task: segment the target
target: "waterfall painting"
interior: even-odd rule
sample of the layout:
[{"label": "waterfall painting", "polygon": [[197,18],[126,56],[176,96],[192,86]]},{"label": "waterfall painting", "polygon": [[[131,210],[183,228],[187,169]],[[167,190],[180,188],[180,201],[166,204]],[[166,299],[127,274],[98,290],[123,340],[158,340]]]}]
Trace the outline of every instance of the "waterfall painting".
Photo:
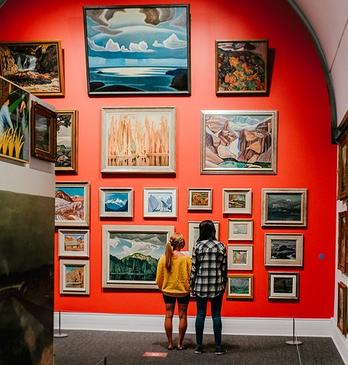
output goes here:
[{"label": "waterfall painting", "polygon": [[102,108],[102,173],[175,173],[175,107],[166,107],[148,108]]},{"label": "waterfall painting", "polygon": [[88,91],[89,95],[142,94],[190,94],[190,57],[189,5],[149,5],[135,6],[84,7],[85,38]]},{"label": "waterfall painting", "polygon": [[33,94],[42,97],[51,97],[64,96],[64,86],[63,63],[62,49],[59,41],[42,41],[38,42],[0,42],[0,75],[13,82]]},{"label": "waterfall painting", "polygon": [[177,192],[175,188],[144,188],[144,217],[177,217]]}]

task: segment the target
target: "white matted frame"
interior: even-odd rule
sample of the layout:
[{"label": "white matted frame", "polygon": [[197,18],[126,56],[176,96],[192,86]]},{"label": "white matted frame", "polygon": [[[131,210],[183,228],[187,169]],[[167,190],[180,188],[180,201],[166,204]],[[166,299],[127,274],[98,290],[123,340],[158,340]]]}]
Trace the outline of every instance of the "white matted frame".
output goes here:
[{"label": "white matted frame", "polygon": [[299,272],[268,272],[268,298],[271,299],[294,300],[299,300]]},{"label": "white matted frame", "polygon": [[133,188],[119,187],[115,188],[109,187],[101,187],[99,190],[100,217],[133,217]]},{"label": "white matted frame", "polygon": [[88,229],[58,229],[58,245],[59,249],[58,249],[60,257],[89,257],[89,239],[90,237]]},{"label": "white matted frame", "polygon": [[89,278],[90,274],[89,267],[89,260],[73,260],[61,259],[60,262],[60,294],[88,295],[90,289]]},{"label": "white matted frame", "polygon": [[227,245],[228,256],[227,265],[228,270],[252,270],[253,266],[253,247],[250,243],[249,245]]},{"label": "white matted frame", "polygon": [[189,188],[188,191],[188,210],[212,210],[212,195],[213,189],[209,188]]},{"label": "white matted frame", "polygon": [[[188,224],[188,233],[189,231],[188,238],[189,236],[188,243],[188,249],[191,255],[193,250],[193,249],[199,237],[199,227],[200,221],[189,221]],[[216,231],[216,239],[219,240],[219,222],[217,221],[213,221]]]},{"label": "white matted frame", "polygon": [[296,233],[292,234],[284,233],[265,233],[265,266],[294,266],[303,267],[303,234]]},{"label": "white matted frame", "polygon": [[228,240],[231,241],[252,241],[253,239],[253,220],[251,219],[229,219],[228,222]]},{"label": "white matted frame", "polygon": [[227,298],[232,299],[253,299],[253,280],[254,278],[253,274],[228,274],[227,293]]},{"label": "white matted frame", "polygon": [[222,191],[223,214],[252,214],[252,188],[224,188]]},{"label": "white matted frame", "polygon": [[153,217],[168,218],[172,218],[177,216],[177,188],[144,188],[144,200],[143,198],[144,217],[148,218]]}]

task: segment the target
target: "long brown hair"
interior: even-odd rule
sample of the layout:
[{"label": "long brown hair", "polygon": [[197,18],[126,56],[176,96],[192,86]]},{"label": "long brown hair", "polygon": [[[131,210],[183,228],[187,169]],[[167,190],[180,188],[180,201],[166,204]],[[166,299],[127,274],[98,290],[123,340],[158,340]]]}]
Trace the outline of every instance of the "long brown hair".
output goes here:
[{"label": "long brown hair", "polygon": [[165,265],[168,271],[171,271],[172,266],[173,254],[174,250],[180,249],[184,247],[185,243],[184,236],[180,233],[174,233],[174,234],[170,236],[169,241],[166,245],[165,252]]}]

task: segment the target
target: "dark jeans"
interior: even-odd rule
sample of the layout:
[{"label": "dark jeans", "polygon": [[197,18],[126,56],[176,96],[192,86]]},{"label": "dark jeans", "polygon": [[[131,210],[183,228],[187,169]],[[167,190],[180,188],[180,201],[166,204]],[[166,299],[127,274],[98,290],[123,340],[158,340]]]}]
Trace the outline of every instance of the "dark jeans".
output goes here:
[{"label": "dark jeans", "polygon": [[206,315],[207,305],[208,299],[211,303],[211,311],[213,323],[214,338],[215,342],[215,346],[221,346],[221,337],[222,327],[221,316],[221,312],[223,293],[213,298],[202,297],[196,296],[197,310],[197,314],[195,324],[196,335],[196,339],[197,345],[202,345],[203,339],[204,324]]}]

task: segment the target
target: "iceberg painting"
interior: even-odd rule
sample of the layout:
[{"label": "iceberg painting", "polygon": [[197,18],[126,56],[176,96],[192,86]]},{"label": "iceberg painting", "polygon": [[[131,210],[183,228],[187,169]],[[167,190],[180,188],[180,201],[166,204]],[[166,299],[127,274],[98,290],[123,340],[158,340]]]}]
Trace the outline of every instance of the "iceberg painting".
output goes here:
[{"label": "iceberg painting", "polygon": [[144,217],[176,217],[176,189],[159,188],[153,189],[146,188],[144,191]]}]

